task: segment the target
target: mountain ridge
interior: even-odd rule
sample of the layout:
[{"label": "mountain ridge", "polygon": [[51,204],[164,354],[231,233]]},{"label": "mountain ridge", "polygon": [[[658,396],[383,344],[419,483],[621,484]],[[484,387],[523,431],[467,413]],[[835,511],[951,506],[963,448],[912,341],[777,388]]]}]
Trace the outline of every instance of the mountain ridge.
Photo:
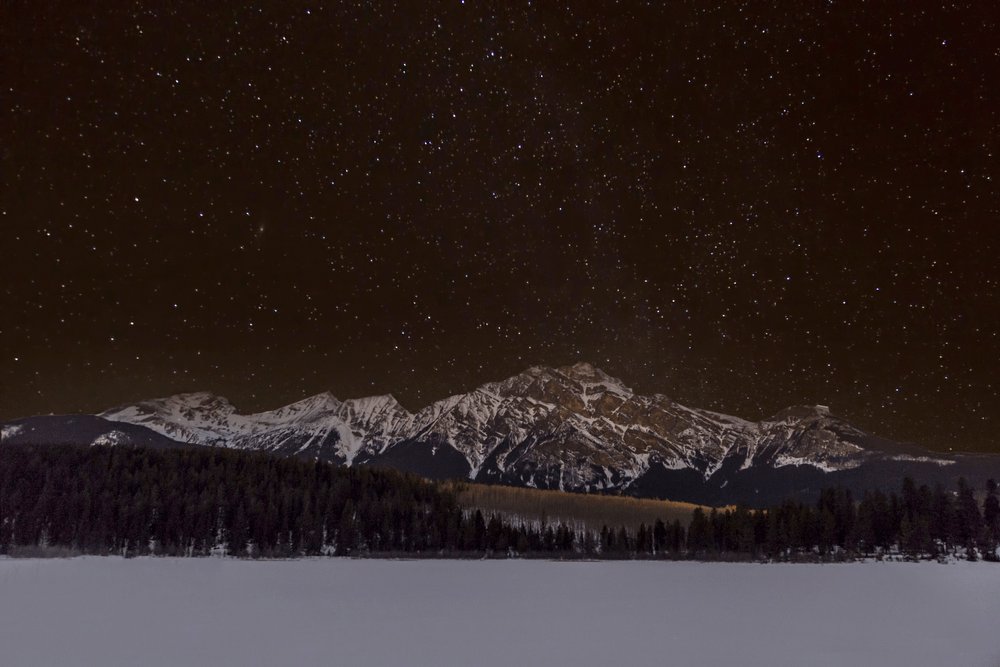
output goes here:
[{"label": "mountain ridge", "polygon": [[533,366],[511,377],[485,383],[469,391],[436,401],[412,413],[389,394],[341,400],[328,391],[271,410],[242,414],[224,397],[206,392],[190,392],[113,407],[95,416],[112,424],[126,424],[187,445],[231,447],[354,465],[386,465],[434,478],[462,478],[480,482],[584,492],[625,493],[703,502],[709,490],[723,500],[768,495],[768,480],[819,479],[829,475],[863,478],[874,468],[894,470],[919,464],[937,475],[942,468],[954,467],[959,458],[872,436],[832,413],[826,405],[788,407],[759,422],[682,405],[662,394],[643,395],[588,362],[559,367]]}]

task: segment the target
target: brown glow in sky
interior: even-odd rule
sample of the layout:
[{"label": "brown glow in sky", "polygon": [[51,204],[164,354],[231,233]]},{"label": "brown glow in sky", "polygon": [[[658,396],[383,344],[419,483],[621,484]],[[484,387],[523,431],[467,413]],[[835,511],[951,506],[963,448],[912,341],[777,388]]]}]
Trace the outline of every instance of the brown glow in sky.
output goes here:
[{"label": "brown glow in sky", "polygon": [[39,413],[99,410],[125,401],[195,389],[221,392],[243,408],[272,407],[328,388],[341,397],[393,392],[411,409],[535,364],[558,365],[586,359],[643,392],[662,392],[682,402],[758,419],[793,403],[819,403],[881,435],[941,447],[1000,450],[995,421],[1000,412],[999,169],[997,20],[989,2],[930,9],[923,3],[651,3],[303,3],[283,1],[238,8],[210,3],[5,3],[0,9],[0,249],[0,419]]}]

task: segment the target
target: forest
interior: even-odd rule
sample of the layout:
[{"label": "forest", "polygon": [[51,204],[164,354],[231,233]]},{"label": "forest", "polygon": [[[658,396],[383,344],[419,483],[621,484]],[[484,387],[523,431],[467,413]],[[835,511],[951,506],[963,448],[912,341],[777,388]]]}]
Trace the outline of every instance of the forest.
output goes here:
[{"label": "forest", "polygon": [[327,555],[348,556],[611,558],[792,561],[822,561],[888,557],[914,559],[955,557],[997,561],[1000,515],[997,484],[991,480],[979,494],[961,479],[955,489],[931,488],[906,479],[898,492],[871,491],[856,499],[845,489],[824,489],[817,503],[789,501],[764,509],[694,507],[687,521],[655,519],[592,529],[462,506],[462,485],[436,483],[392,470],[309,462],[225,449],[197,448],[158,451],[139,447],[9,446],[0,447],[0,553],[14,556],[87,554],[217,556],[280,558]]}]

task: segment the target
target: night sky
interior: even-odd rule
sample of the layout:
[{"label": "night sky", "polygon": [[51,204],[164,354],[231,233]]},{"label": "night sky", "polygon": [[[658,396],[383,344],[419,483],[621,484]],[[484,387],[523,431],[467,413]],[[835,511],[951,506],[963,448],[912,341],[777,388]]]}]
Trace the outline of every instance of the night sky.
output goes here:
[{"label": "night sky", "polygon": [[410,409],[533,366],[590,361],[640,391],[757,420],[793,403],[822,403],[870,431],[939,448],[1000,450],[1000,258],[1000,41],[994,4],[780,2],[548,3],[299,3],[282,0],[233,9],[232,3],[4,2],[0,16],[0,418],[102,409],[128,401],[192,390],[220,392],[244,410],[270,408],[328,389],[341,398],[392,392]]}]

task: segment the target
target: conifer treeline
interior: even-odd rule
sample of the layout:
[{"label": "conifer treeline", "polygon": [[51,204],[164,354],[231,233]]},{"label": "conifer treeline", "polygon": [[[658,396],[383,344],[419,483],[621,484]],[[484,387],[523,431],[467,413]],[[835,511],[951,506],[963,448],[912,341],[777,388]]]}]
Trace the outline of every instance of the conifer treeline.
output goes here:
[{"label": "conifer treeline", "polygon": [[442,548],[451,520],[462,515],[453,497],[419,478],[382,470],[340,467],[217,449],[157,450],[123,447],[7,447],[0,450],[0,553],[11,546],[56,545],[88,553],[203,555],[224,544],[235,555],[281,556],[328,553],[349,554],[362,544],[375,551],[416,551]]},{"label": "conifer treeline", "polygon": [[701,558],[748,557],[775,560],[829,560],[897,554],[911,558],[929,558],[949,556],[995,560],[1000,532],[1000,503],[996,481],[989,480],[981,510],[973,489],[963,479],[959,479],[957,493],[938,485],[933,489],[925,485],[918,487],[911,478],[903,481],[900,493],[866,492],[858,503],[845,489],[823,489],[816,504],[788,501],[761,511],[750,511],[743,508],[722,512],[695,509],[689,527],[687,550],[690,555]]},{"label": "conifer treeline", "polygon": [[981,511],[972,489],[961,481],[957,494],[905,481],[900,494],[868,493],[858,503],[844,490],[824,490],[817,504],[787,502],[764,511],[695,509],[687,529],[679,521],[642,524],[636,529],[604,527],[599,531],[576,531],[565,525],[517,524],[503,517],[462,509],[452,488],[393,471],[307,462],[219,449],[152,450],[123,447],[6,446],[0,449],[0,553],[24,552],[25,548],[62,549],[84,553],[203,555],[221,551],[238,556],[284,557],[306,555],[418,554],[428,556],[464,555],[632,558],[778,559],[839,559],[897,551],[916,557],[954,554],[994,558],[1000,527],[1000,508],[996,484],[990,483]]},{"label": "conifer treeline", "polygon": [[205,555],[222,550],[232,555],[274,557],[329,554],[334,555],[412,553],[429,555],[460,554],[504,547],[521,552],[568,549],[576,537],[564,526],[536,529],[516,527],[495,517],[466,516],[452,492],[437,484],[396,471],[318,463],[213,448],[158,451],[132,447],[7,446],[0,448],[0,553],[16,552],[26,547],[59,548],[82,553],[123,554]]}]

